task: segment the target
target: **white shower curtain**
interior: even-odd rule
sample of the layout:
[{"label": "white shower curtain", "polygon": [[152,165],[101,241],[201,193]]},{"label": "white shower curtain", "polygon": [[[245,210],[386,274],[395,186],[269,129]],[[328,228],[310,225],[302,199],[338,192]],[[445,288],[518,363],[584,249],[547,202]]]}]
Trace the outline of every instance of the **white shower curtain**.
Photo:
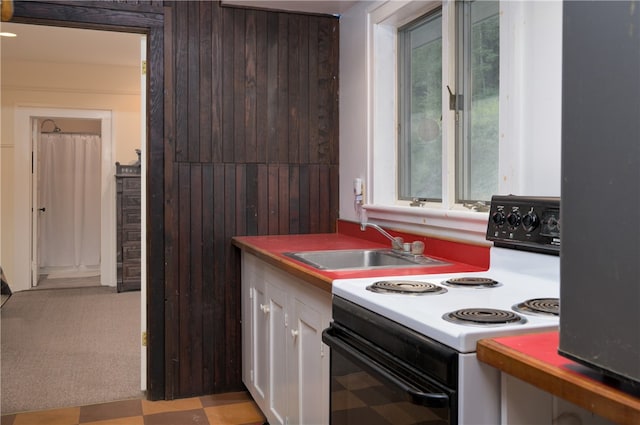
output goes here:
[{"label": "white shower curtain", "polygon": [[41,274],[49,274],[51,278],[57,273],[72,275],[77,272],[98,274],[100,263],[101,189],[101,138],[97,135],[83,134],[43,133],[40,139],[39,207],[46,210],[39,214],[39,229],[38,258]]}]

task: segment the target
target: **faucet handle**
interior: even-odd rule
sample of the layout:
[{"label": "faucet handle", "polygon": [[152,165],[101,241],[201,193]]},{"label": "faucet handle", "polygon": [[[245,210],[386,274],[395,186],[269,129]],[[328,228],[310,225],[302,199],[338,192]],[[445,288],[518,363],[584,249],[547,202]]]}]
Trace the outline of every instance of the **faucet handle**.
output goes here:
[{"label": "faucet handle", "polygon": [[393,237],[394,240],[392,244],[392,248],[395,250],[403,250],[404,242],[403,238],[401,237]]},{"label": "faucet handle", "polygon": [[425,246],[424,242],[420,241],[414,241],[411,246],[411,253],[414,255],[422,255],[424,252]]}]

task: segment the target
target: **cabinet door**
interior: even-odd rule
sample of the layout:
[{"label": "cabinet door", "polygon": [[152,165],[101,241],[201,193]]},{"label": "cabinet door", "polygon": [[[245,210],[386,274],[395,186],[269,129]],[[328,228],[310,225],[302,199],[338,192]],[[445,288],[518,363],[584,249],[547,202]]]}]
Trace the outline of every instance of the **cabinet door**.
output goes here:
[{"label": "cabinet door", "polygon": [[268,378],[268,354],[269,304],[267,300],[265,282],[257,279],[252,282],[251,307],[251,367],[250,374],[251,384],[254,390],[254,398],[264,400],[266,397]]},{"label": "cabinet door", "polygon": [[296,296],[293,300],[293,314],[290,333],[291,343],[291,358],[292,364],[290,370],[293,375],[291,389],[291,400],[290,417],[291,423],[302,424],[327,424],[329,409],[328,397],[329,391],[328,385],[329,365],[328,349],[321,340],[322,331],[326,327],[328,319],[324,318],[319,309]]},{"label": "cabinet door", "polygon": [[265,284],[262,279],[263,267],[254,257],[243,252],[242,263],[242,281],[241,286],[242,308],[242,337],[243,341],[242,352],[242,375],[243,381],[249,391],[258,404],[264,403],[266,399],[267,379],[267,358],[268,354],[267,343],[267,335],[268,327],[265,288]]},{"label": "cabinet door", "polygon": [[242,251],[241,290],[241,319],[242,341],[242,379],[247,388],[251,391],[253,380],[252,376],[253,374],[252,354],[253,350],[252,343],[252,336],[253,330],[252,325],[253,319],[252,314],[253,286],[252,267],[248,263],[248,256]]},{"label": "cabinet door", "polygon": [[266,293],[268,304],[267,312],[268,330],[267,334],[268,356],[268,407],[270,415],[268,415],[269,423],[273,425],[285,425],[288,407],[287,362],[285,352],[287,340],[286,327],[286,292],[273,282],[266,280]]},{"label": "cabinet door", "polygon": [[329,349],[321,342],[321,331],[328,326],[331,314],[331,294],[311,287],[288,274],[269,266],[252,255],[243,254],[242,276],[243,380],[255,401],[266,416],[270,425],[301,424],[327,424],[329,417]]}]

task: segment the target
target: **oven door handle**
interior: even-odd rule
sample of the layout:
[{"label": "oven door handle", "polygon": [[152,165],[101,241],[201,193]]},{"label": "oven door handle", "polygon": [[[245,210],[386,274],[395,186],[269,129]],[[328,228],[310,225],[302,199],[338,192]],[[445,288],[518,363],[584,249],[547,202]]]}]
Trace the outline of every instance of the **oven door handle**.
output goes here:
[{"label": "oven door handle", "polygon": [[363,366],[377,374],[407,394],[412,402],[415,404],[433,408],[446,408],[449,404],[449,396],[445,393],[427,393],[422,391],[391,372],[378,362],[354,348],[342,339],[331,335],[331,328],[323,330],[323,341],[329,345],[331,349],[337,349],[357,361]]}]

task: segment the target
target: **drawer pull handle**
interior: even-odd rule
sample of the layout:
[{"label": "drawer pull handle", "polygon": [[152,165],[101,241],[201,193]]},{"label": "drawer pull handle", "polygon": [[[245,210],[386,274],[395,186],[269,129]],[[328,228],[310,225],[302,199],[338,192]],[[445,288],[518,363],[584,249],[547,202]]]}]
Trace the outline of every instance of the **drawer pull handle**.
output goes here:
[{"label": "drawer pull handle", "polygon": [[295,338],[299,335],[299,331],[295,329],[292,329],[291,331],[291,335],[294,339]]},{"label": "drawer pull handle", "polygon": [[260,309],[264,314],[268,314],[270,310],[268,305],[262,304],[260,304]]}]

